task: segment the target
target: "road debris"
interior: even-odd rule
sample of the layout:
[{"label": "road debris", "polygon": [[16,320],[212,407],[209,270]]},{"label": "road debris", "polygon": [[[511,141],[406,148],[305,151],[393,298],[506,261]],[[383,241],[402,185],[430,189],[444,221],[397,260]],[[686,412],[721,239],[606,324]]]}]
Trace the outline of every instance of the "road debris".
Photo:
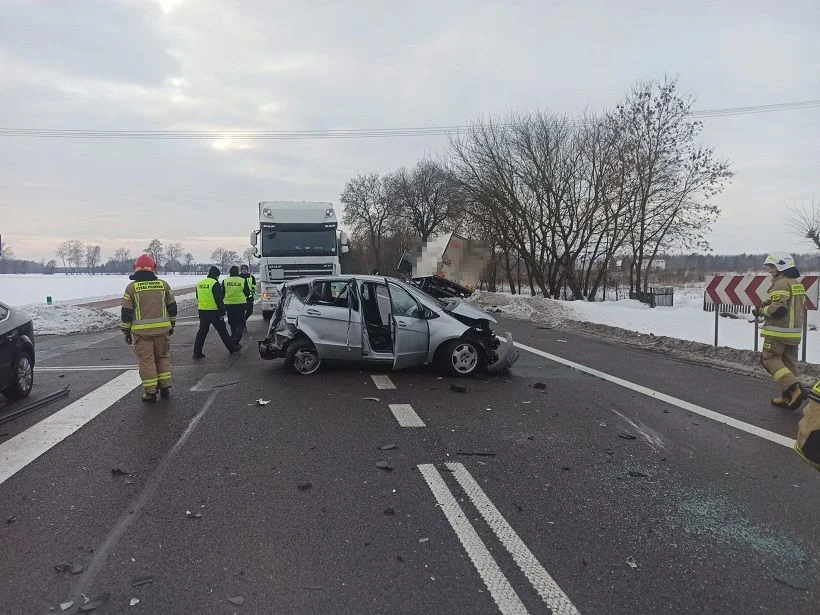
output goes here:
[{"label": "road debris", "polygon": [[391,471],[394,469],[393,468],[387,461],[383,460],[377,460],[375,466],[386,471]]},{"label": "road debris", "polygon": [[89,612],[97,609],[107,604],[110,598],[110,594],[105,593],[98,596],[92,600],[85,602],[84,604],[80,605],[79,610],[82,612]]},{"label": "road debris", "polygon": [[138,604],[139,604],[140,600],[137,598],[131,598],[130,603],[129,601],[129,606],[133,606],[132,607]]},{"label": "road debris", "polygon": [[6,520],[7,523],[10,524],[14,523],[16,520],[16,515],[9,516]]},{"label": "road debris", "polygon": [[619,432],[619,437],[624,439],[631,440],[636,440],[636,436],[633,435],[627,432]]},{"label": "road debris", "polygon": [[54,566],[55,572],[62,573],[69,572],[74,575],[82,573],[84,570],[84,566],[81,564],[76,564],[69,562],[64,562]]},{"label": "road debris", "polygon": [[533,386],[534,389],[541,390],[545,390],[547,387],[546,383],[542,382],[536,382]]},{"label": "road debris", "polygon": [[244,597],[240,596],[235,596],[237,597],[231,597],[227,598],[228,601],[233,604],[238,606],[242,606],[243,605],[245,601]]},{"label": "road debris", "polygon": [[626,561],[626,562],[632,569],[638,568],[638,565],[636,561],[633,556],[629,556]]},{"label": "road debris", "polygon": [[197,519],[202,518],[203,514],[203,513],[198,512],[193,514],[190,510],[186,510],[186,516],[189,518],[193,518]]},{"label": "road debris", "polygon": [[394,508],[390,507],[384,509],[383,514],[388,515],[395,515],[395,511]]},{"label": "road debris", "polygon": [[423,537],[425,538],[420,538],[418,542],[420,543],[424,543],[430,540],[429,539],[428,537]]},{"label": "road debris", "polygon": [[457,451],[456,455],[469,456],[480,456],[491,457],[496,455],[496,453],[489,451]]},{"label": "road debris", "polygon": [[627,473],[632,477],[645,478],[649,478],[650,476],[644,472],[631,470]]},{"label": "road debris", "polygon": [[139,587],[144,585],[153,583],[155,579],[153,576],[146,576],[144,577],[140,577],[135,579],[131,581],[130,586],[133,588]]},{"label": "road debris", "polygon": [[260,398],[256,400],[256,404],[259,406],[263,406],[269,404],[271,400],[265,400]]},{"label": "road debris", "polygon": [[65,611],[73,607],[74,603],[73,601],[70,601],[62,603],[59,606],[62,611]]},{"label": "road debris", "polygon": [[808,585],[806,582],[784,574],[773,574],[772,576],[776,581],[780,583],[788,586],[794,589],[801,590],[805,591],[809,589]]},{"label": "road debris", "polygon": [[298,490],[303,492],[308,490],[312,488],[312,483],[308,482],[304,482],[306,483],[301,483],[297,486]]},{"label": "road debris", "polygon": [[322,590],[322,586],[318,585],[307,585],[303,586],[303,589],[313,590],[317,591]]},{"label": "road debris", "polygon": [[123,469],[119,467],[116,467],[112,468],[111,472],[113,476],[126,476],[131,475],[136,473],[130,470],[124,469]]},{"label": "road debris", "polygon": [[467,387],[464,385],[452,383],[450,385],[450,390],[454,392],[461,393],[467,393]]},{"label": "road debris", "polygon": [[392,450],[396,448],[398,446],[394,443],[389,443],[381,445],[378,448],[381,450]]},{"label": "road debris", "polygon": [[367,397],[363,398],[364,401],[368,401],[379,402],[380,400],[379,398],[375,397]]}]

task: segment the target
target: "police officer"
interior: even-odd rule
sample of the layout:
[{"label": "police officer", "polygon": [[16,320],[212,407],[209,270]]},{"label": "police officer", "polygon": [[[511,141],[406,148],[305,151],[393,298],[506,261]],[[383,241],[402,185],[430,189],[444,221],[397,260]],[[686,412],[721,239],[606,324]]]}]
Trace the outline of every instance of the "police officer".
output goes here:
[{"label": "police officer", "polygon": [[234,344],[239,344],[245,329],[245,316],[250,290],[247,278],[240,277],[238,266],[232,266],[229,271],[229,277],[222,281],[222,285],[224,296],[224,301],[231,333]]},{"label": "police officer", "polygon": [[[253,313],[257,287],[256,277],[250,273],[248,265],[244,264],[241,267],[241,271],[240,276],[246,279],[248,283],[251,295],[248,297],[245,315],[245,321],[247,321]],[[244,330],[247,331],[247,325]]]},{"label": "police officer", "polygon": [[211,326],[216,330],[225,346],[231,354],[239,351],[242,347],[233,341],[228,333],[224,319],[226,313],[223,296],[223,287],[217,282],[221,273],[217,267],[212,266],[209,271],[208,276],[197,284],[196,292],[200,324],[195,340],[193,354],[193,359],[201,359],[205,357],[202,350]]},{"label": "police officer", "polygon": [[764,320],[761,332],[763,340],[762,364],[780,386],[782,391],[781,395],[772,399],[772,405],[798,409],[808,395],[799,379],[798,368],[798,347],[801,342],[803,324],[805,316],[805,289],[797,279],[800,275],[792,256],[787,253],[772,253],[764,260],[764,267],[773,280],[766,301],[752,312],[756,318],[762,316]]},{"label": "police officer", "polygon": [[169,397],[172,377],[170,358],[170,337],[173,333],[177,314],[177,305],[169,283],[156,277],[156,263],[149,255],[143,254],[135,261],[135,273],[130,276],[131,281],[125,289],[121,307],[121,328],[125,335],[125,342],[133,345],[139,364],[139,371],[142,382],[142,400],[148,402],[157,402],[157,387],[162,398]]}]

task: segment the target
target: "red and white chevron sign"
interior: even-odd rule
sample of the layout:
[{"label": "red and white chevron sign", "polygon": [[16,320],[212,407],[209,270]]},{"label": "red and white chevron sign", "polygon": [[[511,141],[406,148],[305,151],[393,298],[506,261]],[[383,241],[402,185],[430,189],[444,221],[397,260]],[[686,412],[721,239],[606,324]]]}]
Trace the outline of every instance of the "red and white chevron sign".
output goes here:
[{"label": "red and white chevron sign", "polygon": [[[717,275],[709,278],[705,293],[705,303],[710,304],[745,306],[759,306],[766,300],[771,281],[770,276],[760,275],[732,276],[723,275]],[[808,310],[817,310],[820,303],[820,276],[807,275],[798,279],[806,289],[806,306]]]}]

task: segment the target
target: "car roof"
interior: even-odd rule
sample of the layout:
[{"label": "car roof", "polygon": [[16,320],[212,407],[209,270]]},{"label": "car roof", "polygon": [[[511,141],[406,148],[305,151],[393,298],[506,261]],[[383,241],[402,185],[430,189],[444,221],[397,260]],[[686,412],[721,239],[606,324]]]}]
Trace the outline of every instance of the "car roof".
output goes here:
[{"label": "car roof", "polygon": [[305,277],[287,281],[284,284],[289,287],[298,285],[307,284],[322,280],[348,280],[353,279],[357,281],[372,282],[383,282],[386,280],[394,282],[402,282],[401,280],[387,276],[371,275],[352,275],[340,274],[336,275],[315,276]]}]

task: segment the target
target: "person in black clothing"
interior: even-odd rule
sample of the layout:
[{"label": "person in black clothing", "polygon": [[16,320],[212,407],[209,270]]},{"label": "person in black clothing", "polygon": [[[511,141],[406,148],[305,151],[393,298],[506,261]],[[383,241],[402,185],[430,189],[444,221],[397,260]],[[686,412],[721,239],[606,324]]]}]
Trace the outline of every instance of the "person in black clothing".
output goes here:
[{"label": "person in black clothing", "polygon": [[[255,296],[257,284],[255,276],[249,272],[249,267],[244,263],[241,267],[240,277],[245,278],[251,291],[251,293],[248,299],[244,318],[246,322],[253,313],[254,309]],[[245,325],[245,331],[247,331],[247,325]]]},{"label": "person in black clothing", "polygon": [[224,295],[222,287],[218,282],[221,271],[213,265],[209,271],[208,276],[198,283],[196,292],[197,296],[200,324],[195,341],[193,355],[193,359],[201,359],[205,356],[202,352],[205,341],[211,326],[216,330],[225,346],[231,354],[237,352],[241,349],[241,345],[235,344],[228,332],[224,319],[226,312],[224,301]]}]

